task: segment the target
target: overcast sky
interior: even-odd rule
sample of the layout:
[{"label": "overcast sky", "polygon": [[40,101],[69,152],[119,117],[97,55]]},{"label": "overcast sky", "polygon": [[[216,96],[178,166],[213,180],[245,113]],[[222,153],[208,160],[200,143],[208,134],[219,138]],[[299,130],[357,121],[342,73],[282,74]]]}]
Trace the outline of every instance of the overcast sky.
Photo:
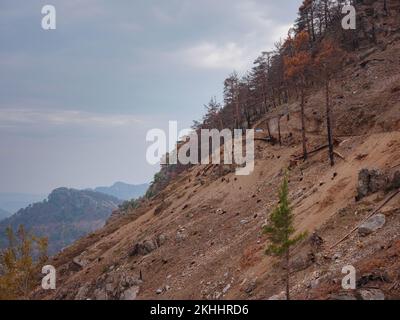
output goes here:
[{"label": "overcast sky", "polygon": [[[285,36],[294,19],[301,0],[115,0],[0,0],[0,192],[48,193],[54,188],[62,186],[81,188],[112,184],[116,181],[135,183],[149,182],[159,167],[146,164],[145,154],[148,144],[145,140],[148,129],[168,127],[168,120],[178,120],[180,129],[190,127],[192,120],[201,118],[204,104],[213,96],[221,97],[223,79],[234,70],[243,75],[261,51],[271,49],[276,41]],[[57,30],[45,31],[41,28],[41,8],[47,4],[54,5],[57,11]]]}]

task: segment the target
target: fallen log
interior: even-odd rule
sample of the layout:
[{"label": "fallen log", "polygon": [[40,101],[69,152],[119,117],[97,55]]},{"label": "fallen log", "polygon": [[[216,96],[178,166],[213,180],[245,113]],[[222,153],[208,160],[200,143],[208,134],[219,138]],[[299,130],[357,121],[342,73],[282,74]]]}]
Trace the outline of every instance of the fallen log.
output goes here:
[{"label": "fallen log", "polygon": [[383,203],[375,210],[364,219],[364,220],[341,239],[332,246],[331,245],[330,249],[336,248],[335,247],[344,241],[353,233],[364,223],[370,218],[377,213],[387,204],[397,195],[400,194],[400,189],[399,189],[393,193],[385,199]]},{"label": "fallen log", "polygon": [[255,141],[258,141],[271,142],[271,139],[267,138],[254,138]]},{"label": "fallen log", "polygon": [[338,152],[336,151],[334,151],[334,154],[343,160],[346,161],[345,157]]},{"label": "fallen log", "polygon": [[[307,155],[311,155],[323,150],[329,147],[329,145],[323,145],[325,146],[321,146],[313,150],[308,152]],[[303,158],[303,155],[299,155],[301,156],[295,156],[294,158],[295,160],[299,160]]]}]

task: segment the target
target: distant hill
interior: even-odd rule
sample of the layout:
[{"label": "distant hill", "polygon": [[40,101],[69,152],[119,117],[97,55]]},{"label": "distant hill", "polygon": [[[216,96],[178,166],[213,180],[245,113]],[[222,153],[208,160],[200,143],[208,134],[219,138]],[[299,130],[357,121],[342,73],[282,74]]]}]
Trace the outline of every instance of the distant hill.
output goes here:
[{"label": "distant hill", "polygon": [[7,211],[0,208],[0,221],[10,216],[11,214],[11,213]]},{"label": "distant hill", "polygon": [[41,194],[35,194],[15,193],[0,193],[0,208],[10,213],[15,213],[22,208],[26,207],[30,204],[41,201],[47,198],[47,195]]},{"label": "distant hill", "polygon": [[48,237],[49,241],[49,253],[54,254],[77,239],[103,226],[105,222],[116,208],[121,204],[121,200],[109,195],[93,191],[62,188],[57,188],[44,201],[32,204],[6,219],[0,222],[0,249],[7,245],[7,240],[5,234],[5,230],[9,225],[15,229],[22,224],[35,235]]},{"label": "distant hill", "polygon": [[116,182],[116,183],[109,187],[98,187],[94,189],[94,191],[99,192],[116,197],[117,198],[123,200],[129,200],[138,198],[144,195],[146,192],[149,186],[148,184],[133,185],[124,183],[122,182]]}]

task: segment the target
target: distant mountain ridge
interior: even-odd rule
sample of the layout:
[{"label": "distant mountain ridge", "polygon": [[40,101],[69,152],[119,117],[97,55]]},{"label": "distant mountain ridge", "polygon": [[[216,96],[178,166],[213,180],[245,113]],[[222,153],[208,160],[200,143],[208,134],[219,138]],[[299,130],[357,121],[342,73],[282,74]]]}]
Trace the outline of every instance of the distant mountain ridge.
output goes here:
[{"label": "distant mountain ridge", "polygon": [[112,186],[108,187],[98,187],[94,189],[94,191],[110,195],[122,200],[129,200],[139,198],[145,194],[150,184],[145,184],[133,185],[121,182],[115,182]]},{"label": "distant mountain ridge", "polygon": [[7,244],[7,240],[5,234],[5,230],[9,225],[15,230],[21,224],[35,235],[48,237],[49,241],[49,253],[53,254],[59,251],[81,237],[103,226],[113,211],[121,204],[121,200],[109,195],[89,190],[79,190],[64,188],[58,188],[51,192],[46,200],[32,204],[0,222],[0,248],[4,248]]}]

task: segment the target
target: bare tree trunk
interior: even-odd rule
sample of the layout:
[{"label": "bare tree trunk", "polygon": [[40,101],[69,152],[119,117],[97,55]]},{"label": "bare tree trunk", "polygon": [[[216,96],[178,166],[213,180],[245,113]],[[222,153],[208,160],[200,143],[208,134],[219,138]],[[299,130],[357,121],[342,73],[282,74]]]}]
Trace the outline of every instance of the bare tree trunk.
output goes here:
[{"label": "bare tree trunk", "polygon": [[305,125],[305,121],[304,102],[304,98],[305,92],[304,94],[304,89],[302,89],[301,94],[301,115],[302,133],[303,152],[303,156],[304,160],[307,160],[308,157],[307,152],[306,138]]},{"label": "bare tree trunk", "polygon": [[290,259],[289,248],[286,253],[286,296],[287,300],[290,300]]},{"label": "bare tree trunk", "polygon": [[315,42],[316,40],[315,30],[314,19],[314,11],[312,7],[312,3],[311,6],[310,11],[311,29],[312,41]]},{"label": "bare tree trunk", "polygon": [[237,125],[237,129],[241,129],[241,119],[239,107],[239,99],[237,96],[236,103],[236,109]]},{"label": "bare tree trunk", "polygon": [[331,112],[329,96],[329,79],[327,75],[325,83],[326,95],[326,111],[327,131],[328,139],[329,151],[330,165],[333,166],[335,165],[334,158],[334,153],[333,138],[332,134],[331,117]]},{"label": "bare tree trunk", "polygon": [[278,120],[278,128],[279,142],[280,146],[282,146],[281,131],[281,127],[280,122],[281,118],[279,115]]},{"label": "bare tree trunk", "polygon": [[267,120],[267,127],[268,135],[270,139],[272,138],[269,124],[269,120]]}]

